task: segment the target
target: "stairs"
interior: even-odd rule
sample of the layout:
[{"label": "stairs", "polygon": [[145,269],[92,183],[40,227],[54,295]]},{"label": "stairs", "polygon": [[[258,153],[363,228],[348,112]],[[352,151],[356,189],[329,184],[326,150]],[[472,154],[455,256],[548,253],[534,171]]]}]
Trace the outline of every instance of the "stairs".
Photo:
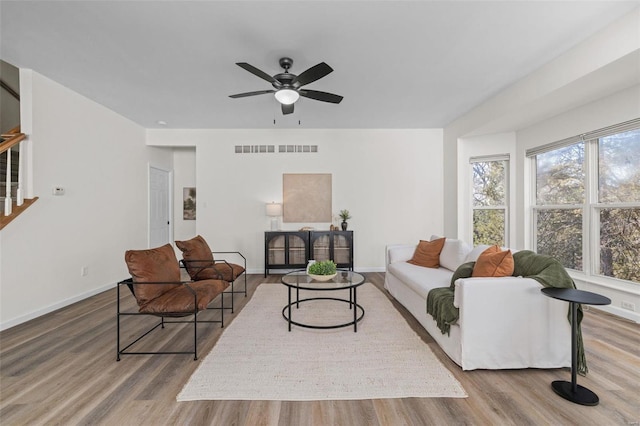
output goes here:
[{"label": "stairs", "polygon": [[16,201],[13,202],[13,209],[11,215],[5,216],[3,211],[0,212],[0,231],[6,226],[14,219],[17,217],[29,207],[36,201],[38,200],[38,197],[35,197],[31,199],[24,199],[22,206],[17,206]]},{"label": "stairs", "polygon": [[[17,205],[17,192],[20,174],[19,170],[20,142],[25,139],[25,135],[20,132],[18,127],[6,134],[1,134],[0,148],[0,231],[36,201],[37,197],[30,199],[24,199],[20,206]],[[12,201],[10,214],[5,215],[5,202],[8,195]],[[9,150],[11,155],[11,163],[9,168],[7,165]],[[9,189],[6,188],[7,177],[9,177]],[[7,171],[10,167],[11,172],[10,176],[7,176]]]}]

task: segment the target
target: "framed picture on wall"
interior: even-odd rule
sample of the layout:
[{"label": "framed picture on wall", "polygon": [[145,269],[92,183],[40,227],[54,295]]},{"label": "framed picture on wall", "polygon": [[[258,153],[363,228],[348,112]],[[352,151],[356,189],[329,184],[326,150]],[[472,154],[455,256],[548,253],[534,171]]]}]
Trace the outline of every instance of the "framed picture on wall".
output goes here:
[{"label": "framed picture on wall", "polygon": [[283,222],[288,223],[328,223],[332,222],[332,174],[283,174]]},{"label": "framed picture on wall", "polygon": [[183,187],[183,220],[196,220],[196,187]]}]

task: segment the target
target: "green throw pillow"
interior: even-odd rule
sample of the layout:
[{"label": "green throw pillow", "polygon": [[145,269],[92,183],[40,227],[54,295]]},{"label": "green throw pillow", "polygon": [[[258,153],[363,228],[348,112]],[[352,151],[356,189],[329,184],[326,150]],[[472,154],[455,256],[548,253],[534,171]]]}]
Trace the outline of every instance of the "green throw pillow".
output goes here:
[{"label": "green throw pillow", "polygon": [[471,277],[474,269],[475,261],[471,261],[473,262],[468,262],[461,265],[457,268],[453,275],[451,279],[450,286],[451,290],[455,288],[455,281],[460,278],[467,278]]}]

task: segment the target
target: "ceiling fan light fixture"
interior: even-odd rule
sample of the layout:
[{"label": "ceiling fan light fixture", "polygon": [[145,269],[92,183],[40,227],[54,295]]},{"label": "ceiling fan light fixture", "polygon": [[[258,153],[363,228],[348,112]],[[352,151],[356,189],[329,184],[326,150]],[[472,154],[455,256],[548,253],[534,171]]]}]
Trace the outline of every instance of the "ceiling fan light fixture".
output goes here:
[{"label": "ceiling fan light fixture", "polygon": [[298,100],[300,96],[298,92],[294,90],[290,89],[279,89],[274,95],[277,101],[285,105],[289,105],[294,103]]}]

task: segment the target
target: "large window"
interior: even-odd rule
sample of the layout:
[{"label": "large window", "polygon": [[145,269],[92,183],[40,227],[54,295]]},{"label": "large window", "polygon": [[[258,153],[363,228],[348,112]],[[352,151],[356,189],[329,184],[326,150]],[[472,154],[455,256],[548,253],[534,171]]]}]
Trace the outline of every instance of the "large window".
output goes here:
[{"label": "large window", "polygon": [[547,148],[543,147],[527,153],[533,159],[535,166],[535,199],[533,203],[533,222],[535,250],[540,253],[550,255],[559,259],[565,267],[584,272],[590,275],[599,275],[631,281],[640,283],[640,120],[633,121],[556,143]]},{"label": "large window", "polygon": [[607,276],[640,282],[640,128],[598,139],[598,203],[596,207],[597,225],[599,229],[599,260],[597,264],[599,274]]},{"label": "large window", "polygon": [[585,199],[584,143],[579,143],[536,155],[536,208],[534,217],[536,222],[536,251],[541,254],[551,255],[559,259],[565,267],[578,270],[583,270],[582,235],[582,226],[584,214],[583,208]]},{"label": "large window", "polygon": [[470,161],[472,169],[473,189],[473,200],[472,204],[473,212],[472,222],[473,226],[473,245],[485,244],[505,246],[507,239],[507,227],[508,209],[507,194],[508,156],[488,158],[472,158]]}]

